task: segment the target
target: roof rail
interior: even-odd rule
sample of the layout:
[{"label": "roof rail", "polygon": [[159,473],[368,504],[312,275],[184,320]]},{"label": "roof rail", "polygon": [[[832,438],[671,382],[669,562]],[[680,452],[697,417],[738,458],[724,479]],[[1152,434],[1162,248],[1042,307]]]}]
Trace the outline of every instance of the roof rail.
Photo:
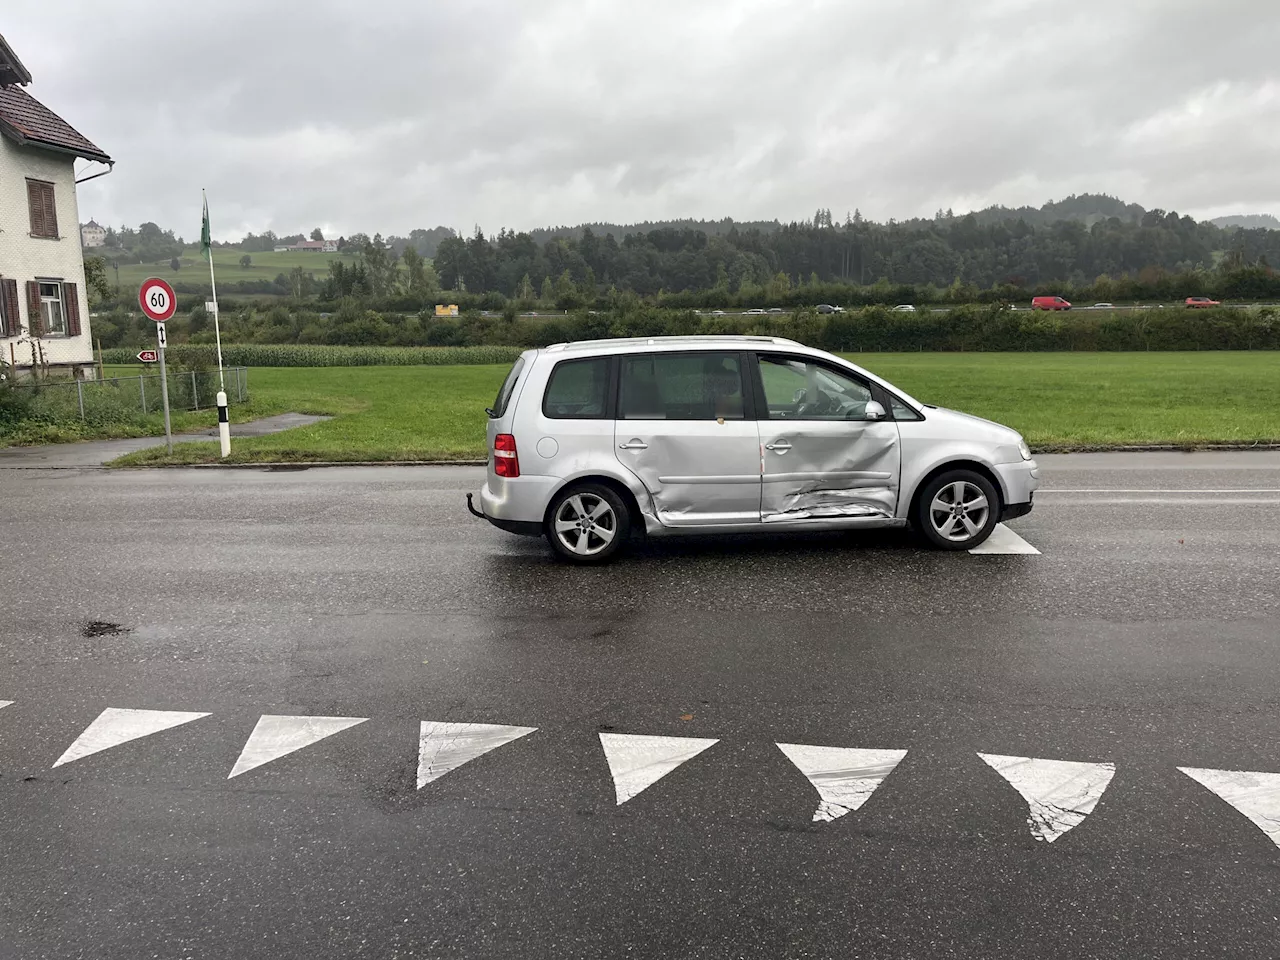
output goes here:
[{"label": "roof rail", "polygon": [[548,352],[560,352],[577,349],[595,349],[612,346],[667,345],[683,343],[750,343],[801,346],[797,341],[781,337],[753,335],[721,335],[704,334],[700,335],[612,338],[555,343],[545,348]]}]

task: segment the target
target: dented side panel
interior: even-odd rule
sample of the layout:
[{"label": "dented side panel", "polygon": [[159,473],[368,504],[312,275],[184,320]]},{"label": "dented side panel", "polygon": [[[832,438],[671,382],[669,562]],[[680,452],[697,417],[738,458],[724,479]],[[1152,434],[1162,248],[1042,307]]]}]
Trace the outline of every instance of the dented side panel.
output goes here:
[{"label": "dented side panel", "polygon": [[614,446],[619,461],[641,479],[650,494],[658,520],[666,526],[759,522],[760,490],[759,431],[755,420],[705,421],[643,420],[616,420]]},{"label": "dented side panel", "polygon": [[764,523],[805,519],[838,518],[894,518],[900,487],[901,446],[896,422],[848,421],[760,421],[763,461],[761,517]]}]

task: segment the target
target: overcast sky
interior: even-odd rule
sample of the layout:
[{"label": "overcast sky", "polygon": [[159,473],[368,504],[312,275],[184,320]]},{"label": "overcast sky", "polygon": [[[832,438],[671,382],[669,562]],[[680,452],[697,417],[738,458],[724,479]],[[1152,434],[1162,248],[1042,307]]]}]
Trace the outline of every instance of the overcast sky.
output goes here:
[{"label": "overcast sky", "polygon": [[444,0],[145,2],[141,0],[4,0],[0,29],[35,78],[27,89],[118,160],[114,174],[81,186],[81,217],[115,225],[153,220],[192,239],[199,234],[200,187],[208,188],[215,236],[235,240],[249,230],[406,233],[414,227],[497,228],[682,217],[790,220],[828,206],[839,219],[855,207],[877,219],[1043,202],[1077,192],[1099,192],[1196,216],[1280,211],[1280,6],[1273,0]]}]

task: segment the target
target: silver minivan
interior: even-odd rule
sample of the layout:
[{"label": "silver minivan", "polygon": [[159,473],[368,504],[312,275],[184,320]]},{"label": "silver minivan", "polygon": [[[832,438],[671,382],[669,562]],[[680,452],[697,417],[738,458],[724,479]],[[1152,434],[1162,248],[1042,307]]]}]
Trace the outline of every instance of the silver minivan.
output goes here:
[{"label": "silver minivan", "polygon": [[837,356],[777,337],[691,336],[583,341],[527,351],[515,362],[489,412],[487,481],[471,511],[510,533],[545,536],[561,557],[584,564],[612,558],[632,536],[819,530],[910,526],[935,548],[970,549],[987,539],[998,522],[1030,512],[1039,470],[1019,433],[994,422],[918,402],[895,386]]}]

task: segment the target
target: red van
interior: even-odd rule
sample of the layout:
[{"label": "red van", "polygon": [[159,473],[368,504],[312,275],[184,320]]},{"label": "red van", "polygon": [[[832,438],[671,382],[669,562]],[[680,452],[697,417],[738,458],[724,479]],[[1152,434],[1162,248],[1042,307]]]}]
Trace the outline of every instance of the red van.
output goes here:
[{"label": "red van", "polygon": [[1059,296],[1037,296],[1032,299],[1032,310],[1070,310],[1072,306],[1070,302]]}]

